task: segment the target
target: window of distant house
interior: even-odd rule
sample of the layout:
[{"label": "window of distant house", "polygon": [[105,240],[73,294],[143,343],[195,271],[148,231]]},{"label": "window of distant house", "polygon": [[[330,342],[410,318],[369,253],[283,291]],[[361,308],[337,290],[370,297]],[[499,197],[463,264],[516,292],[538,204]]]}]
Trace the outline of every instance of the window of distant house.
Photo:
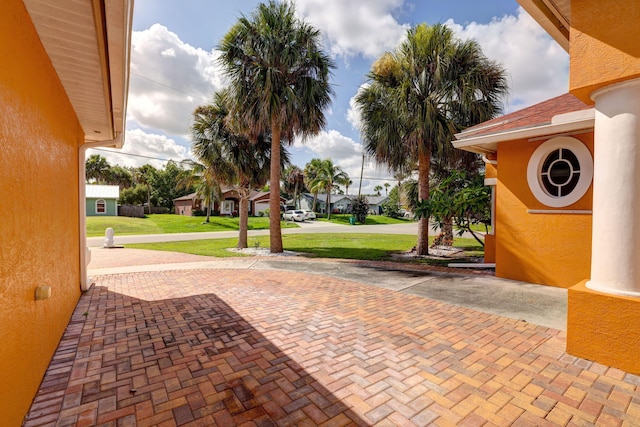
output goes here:
[{"label": "window of distant house", "polygon": [[569,137],[556,137],[545,142],[536,149],[530,159],[527,171],[527,178],[530,189],[538,201],[550,207],[566,207],[578,201],[587,191],[591,183],[593,175],[593,162],[591,154],[587,147],[579,140]]},{"label": "window of distant house", "polygon": [[98,199],[96,202],[96,213],[99,214],[106,214],[106,203],[104,199]]}]

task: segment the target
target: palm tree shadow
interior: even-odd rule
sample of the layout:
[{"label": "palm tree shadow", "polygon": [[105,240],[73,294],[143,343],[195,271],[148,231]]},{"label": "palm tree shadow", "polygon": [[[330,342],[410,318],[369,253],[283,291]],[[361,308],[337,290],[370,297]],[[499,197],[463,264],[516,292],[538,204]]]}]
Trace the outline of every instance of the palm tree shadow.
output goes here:
[{"label": "palm tree shadow", "polygon": [[49,405],[58,402],[63,409],[58,415],[58,423],[77,421],[97,407],[97,420],[118,416],[117,422],[149,422],[153,420],[174,419],[177,424],[194,421],[208,425],[238,425],[252,420],[258,426],[310,424],[317,425],[330,420],[343,421],[339,424],[368,425],[310,374],[213,293],[151,301],[142,300],[111,291],[107,287],[95,286],[83,294],[49,367],[27,419],[36,419],[39,415],[36,409],[45,401]]}]

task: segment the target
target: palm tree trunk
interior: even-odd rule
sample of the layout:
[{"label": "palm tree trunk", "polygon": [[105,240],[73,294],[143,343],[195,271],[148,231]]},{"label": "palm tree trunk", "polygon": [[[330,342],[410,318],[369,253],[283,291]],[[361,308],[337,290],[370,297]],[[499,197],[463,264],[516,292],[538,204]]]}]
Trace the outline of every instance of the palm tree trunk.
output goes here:
[{"label": "palm tree trunk", "polygon": [[249,200],[250,190],[246,189],[239,189],[238,193],[240,197],[239,216],[239,238],[237,246],[240,249],[249,247],[248,246],[247,232],[248,228],[248,206]]},{"label": "palm tree trunk", "polygon": [[210,189],[209,194],[207,201],[207,210],[206,223],[209,223],[210,221],[210,216],[212,208],[213,196],[213,191],[211,190]]},{"label": "palm tree trunk", "polygon": [[149,214],[151,214],[151,207],[150,192],[151,188],[150,185],[147,184],[147,198],[148,204]]},{"label": "palm tree trunk", "polygon": [[313,193],[314,195],[312,206],[312,211],[316,212],[317,197],[318,193],[317,191]]},{"label": "palm tree trunk", "polygon": [[281,131],[277,123],[275,115],[271,119],[271,130],[272,134],[270,166],[270,194],[269,201],[270,211],[269,215],[270,221],[270,253],[282,253],[283,249],[281,232],[280,215],[280,194],[279,187],[280,183],[281,141]]},{"label": "palm tree trunk", "polygon": [[330,220],[331,216],[331,210],[332,212],[331,205],[331,195],[330,191],[327,191],[327,195],[326,199],[328,216],[328,220]]},{"label": "palm tree trunk", "polygon": [[[429,181],[430,153],[428,150],[426,153],[419,153],[418,170],[418,197],[419,201],[429,199]],[[429,218],[420,218],[418,225],[418,239],[416,251],[417,255],[428,255],[428,249],[429,245],[428,240]]]}]

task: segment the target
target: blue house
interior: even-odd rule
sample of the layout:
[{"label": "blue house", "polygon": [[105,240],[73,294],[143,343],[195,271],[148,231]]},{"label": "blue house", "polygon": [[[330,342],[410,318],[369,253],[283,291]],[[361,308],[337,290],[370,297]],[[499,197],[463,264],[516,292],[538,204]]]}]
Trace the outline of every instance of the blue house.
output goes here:
[{"label": "blue house", "polygon": [[117,216],[117,204],[119,197],[119,186],[115,185],[86,185],[86,216]]}]

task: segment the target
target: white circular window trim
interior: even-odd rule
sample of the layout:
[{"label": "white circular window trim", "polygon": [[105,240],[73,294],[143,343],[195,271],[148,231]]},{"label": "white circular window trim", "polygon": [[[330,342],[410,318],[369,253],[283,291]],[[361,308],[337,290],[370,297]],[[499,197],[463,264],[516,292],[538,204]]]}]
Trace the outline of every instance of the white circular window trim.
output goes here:
[{"label": "white circular window trim", "polygon": [[[570,137],[555,137],[541,144],[533,153],[529,161],[527,171],[527,179],[529,187],[536,199],[547,206],[559,208],[568,206],[576,202],[582,198],[589,188],[593,177],[593,160],[590,152],[586,146],[578,139]],[[541,181],[541,173],[542,167],[549,154],[558,149],[567,149],[573,152],[578,159],[580,166],[580,174],[577,185],[572,192],[563,197],[552,196],[545,190]]]}]

